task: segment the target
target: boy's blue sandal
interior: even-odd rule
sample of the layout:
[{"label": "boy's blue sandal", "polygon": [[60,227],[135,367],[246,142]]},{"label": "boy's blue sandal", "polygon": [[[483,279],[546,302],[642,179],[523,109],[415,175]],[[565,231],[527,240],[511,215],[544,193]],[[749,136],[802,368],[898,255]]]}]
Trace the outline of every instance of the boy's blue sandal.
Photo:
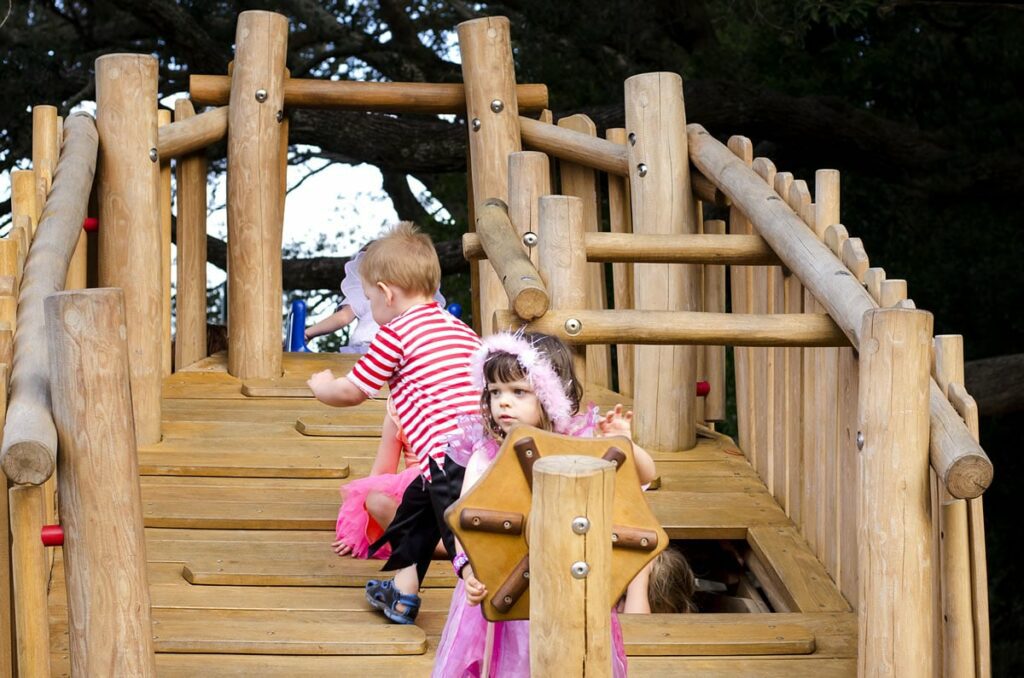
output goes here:
[{"label": "boy's blue sandal", "polygon": [[[401,593],[394,585],[394,579],[386,580],[369,580],[365,587],[367,601],[376,609],[381,610],[388,619],[398,624],[413,624],[421,605],[421,599],[418,595]],[[404,606],[404,611],[397,609],[399,605]]]}]

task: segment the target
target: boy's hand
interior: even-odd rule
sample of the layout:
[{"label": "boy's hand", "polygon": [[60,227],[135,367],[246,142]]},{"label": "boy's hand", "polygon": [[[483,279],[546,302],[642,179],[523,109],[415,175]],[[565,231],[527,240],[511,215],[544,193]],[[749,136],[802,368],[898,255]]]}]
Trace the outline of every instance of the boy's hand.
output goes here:
[{"label": "boy's hand", "polygon": [[321,397],[331,384],[336,380],[330,368],[319,372],[315,373],[307,380],[307,384],[313,393],[317,398]]},{"label": "boy's hand", "polygon": [[471,566],[467,564],[464,568],[462,572],[465,588],[467,603],[471,606],[479,605],[484,599],[487,593],[486,586],[481,582],[475,578]]},{"label": "boy's hand", "polygon": [[627,437],[631,437],[631,423],[634,413],[630,410],[623,413],[623,405],[617,404],[613,409],[608,411],[597,423],[598,428],[603,436],[612,436],[621,435]]}]

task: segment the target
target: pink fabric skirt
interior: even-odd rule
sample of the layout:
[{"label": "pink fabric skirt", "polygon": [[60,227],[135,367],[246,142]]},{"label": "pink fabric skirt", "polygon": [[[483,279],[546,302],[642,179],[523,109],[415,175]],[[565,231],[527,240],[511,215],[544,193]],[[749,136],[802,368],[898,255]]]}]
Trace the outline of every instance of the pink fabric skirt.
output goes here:
[{"label": "pink fabric skirt", "polygon": [[[342,499],[336,524],[336,538],[351,547],[353,557],[367,559],[369,545],[378,539],[383,533],[383,529],[369,514],[365,505],[367,497],[371,492],[379,491],[400,503],[403,495],[408,485],[420,475],[417,466],[412,466],[396,474],[381,474],[351,481],[340,488]],[[390,545],[385,545],[374,554],[374,558],[387,559],[390,554]]]},{"label": "pink fabric skirt", "polygon": [[[459,580],[455,589],[447,620],[438,647],[432,675],[436,678],[476,678],[482,675],[488,621],[482,615],[481,606],[469,606],[466,601],[463,581]],[[495,622],[494,636],[489,675],[501,678],[530,677],[529,637],[529,622],[525,621]],[[613,650],[612,664],[613,674],[616,678],[627,678],[627,662],[620,625],[616,613],[611,610],[611,627]]]}]

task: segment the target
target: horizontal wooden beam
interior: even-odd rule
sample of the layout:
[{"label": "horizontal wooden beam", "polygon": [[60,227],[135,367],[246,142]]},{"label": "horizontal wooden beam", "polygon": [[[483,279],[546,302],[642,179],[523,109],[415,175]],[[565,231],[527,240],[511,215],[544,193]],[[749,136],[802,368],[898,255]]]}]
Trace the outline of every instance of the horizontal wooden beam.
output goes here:
[{"label": "horizontal wooden beam", "polygon": [[491,198],[479,208],[476,223],[477,233],[485,250],[490,254],[489,258],[508,298],[508,303],[519,317],[528,320],[542,316],[548,309],[550,302],[544,282],[526,252],[516,231],[509,218],[507,205],[501,199]]},{"label": "horizontal wooden beam", "polygon": [[550,156],[569,161],[619,176],[628,176],[629,172],[627,151],[625,146],[604,139],[525,117],[520,115],[520,132],[523,144],[532,149],[546,153]]},{"label": "horizontal wooden beam", "polygon": [[[462,84],[338,81],[294,78],[286,79],[284,87],[284,106],[294,108],[310,108],[398,113],[451,114],[465,112],[465,90]],[[211,75],[191,75],[190,80],[190,97],[196,105],[227,105],[230,93],[231,76]],[[548,108],[548,86],[541,84],[522,84],[515,86],[519,112],[535,112]]]},{"label": "horizontal wooden beam", "polygon": [[225,105],[186,119],[159,127],[157,149],[160,159],[166,159],[182,156],[202,149],[225,138],[227,134],[229,108]]},{"label": "horizontal wooden beam", "polygon": [[[766,182],[749,168],[724,145],[713,137],[701,125],[691,124],[687,126],[691,162],[722,191],[749,220],[757,231],[843,330],[855,348],[860,349],[861,325],[864,313],[879,307],[864,286]],[[931,443],[931,465],[950,493],[956,498],[973,498],[981,495],[993,479],[991,462],[932,378],[930,399]]]},{"label": "horizontal wooden beam", "polygon": [[[770,347],[802,347],[849,346],[849,341],[827,314],[772,314],[768,315],[674,311],[614,310],[582,310],[550,310],[544,316],[525,325],[527,331],[555,335],[570,345],[627,343],[634,344],[722,345]],[[493,322],[495,331],[521,327],[523,322],[510,311],[496,311]]]},{"label": "horizontal wooden beam", "polygon": [[[691,264],[780,265],[781,261],[760,236],[752,235],[691,234],[669,235],[645,235],[637,234],[592,232],[584,234],[588,262],[637,263],[682,263]],[[477,233],[463,234],[463,253],[467,260],[477,260],[487,258]]]}]

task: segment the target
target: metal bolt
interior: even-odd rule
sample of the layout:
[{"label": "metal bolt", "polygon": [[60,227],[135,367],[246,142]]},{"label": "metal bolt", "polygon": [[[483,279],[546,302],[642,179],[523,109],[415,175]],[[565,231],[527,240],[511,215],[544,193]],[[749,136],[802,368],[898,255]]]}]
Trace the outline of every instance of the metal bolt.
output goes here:
[{"label": "metal bolt", "polygon": [[618,540],[618,534],[613,532],[611,535],[611,539],[613,543],[616,543]]},{"label": "metal bolt", "polygon": [[535,232],[529,231],[523,235],[522,240],[523,244],[528,248],[532,248],[536,246],[539,240],[538,236]]},{"label": "metal bolt", "polygon": [[863,450],[864,444],[864,436],[862,431],[858,431],[856,435],[856,443],[858,450]]},{"label": "metal bolt", "polygon": [[504,103],[498,99],[494,99],[490,104],[490,109],[495,113],[499,113],[503,111],[504,107]]},{"label": "metal bolt", "polygon": [[571,567],[571,573],[574,578],[582,579],[587,577],[590,569],[588,563],[581,561],[574,562]]},{"label": "metal bolt", "polygon": [[152,162],[157,162],[159,159],[158,149],[154,147],[149,150],[149,157]]},{"label": "metal bolt", "polygon": [[255,93],[255,98],[257,102],[262,103],[267,100],[268,94],[265,89],[258,89]]},{"label": "metal bolt", "polygon": [[632,132],[631,131],[628,135],[628,140],[631,146],[635,146],[636,142],[636,134]]},{"label": "metal bolt", "polygon": [[646,163],[639,163],[637,166],[638,175],[641,177],[645,177],[648,171]]},{"label": "metal bolt", "polygon": [[512,597],[510,596],[505,596],[503,600],[504,600],[505,604],[511,604],[512,602]]},{"label": "metal bolt", "polygon": [[507,520],[503,522],[503,528],[508,531],[511,527],[511,522]]},{"label": "metal bolt", "polygon": [[473,118],[470,123],[471,128],[474,132],[479,131],[481,126],[481,122],[479,118]]},{"label": "metal bolt", "polygon": [[277,112],[276,117],[277,122],[282,122],[284,118],[284,114],[283,109],[279,109]]},{"label": "metal bolt", "polygon": [[481,522],[480,518],[475,516],[472,520],[472,524],[475,526],[479,526]]},{"label": "metal bolt", "polygon": [[578,516],[572,520],[572,528],[573,532],[579,535],[582,535],[588,532],[590,527],[590,522],[585,516]]},{"label": "metal bolt", "polygon": [[641,546],[647,546],[649,542],[648,538],[645,537],[640,540]]},{"label": "metal bolt", "polygon": [[575,318],[571,318],[565,321],[564,327],[566,331],[570,336],[574,336],[580,333],[582,329],[582,322]]},{"label": "metal bolt", "polygon": [[529,579],[530,575],[529,570],[525,570],[522,575],[524,579]]},{"label": "metal bolt", "polygon": [[529,449],[528,448],[525,452],[525,456],[528,458],[532,458],[533,456],[533,451]]}]

